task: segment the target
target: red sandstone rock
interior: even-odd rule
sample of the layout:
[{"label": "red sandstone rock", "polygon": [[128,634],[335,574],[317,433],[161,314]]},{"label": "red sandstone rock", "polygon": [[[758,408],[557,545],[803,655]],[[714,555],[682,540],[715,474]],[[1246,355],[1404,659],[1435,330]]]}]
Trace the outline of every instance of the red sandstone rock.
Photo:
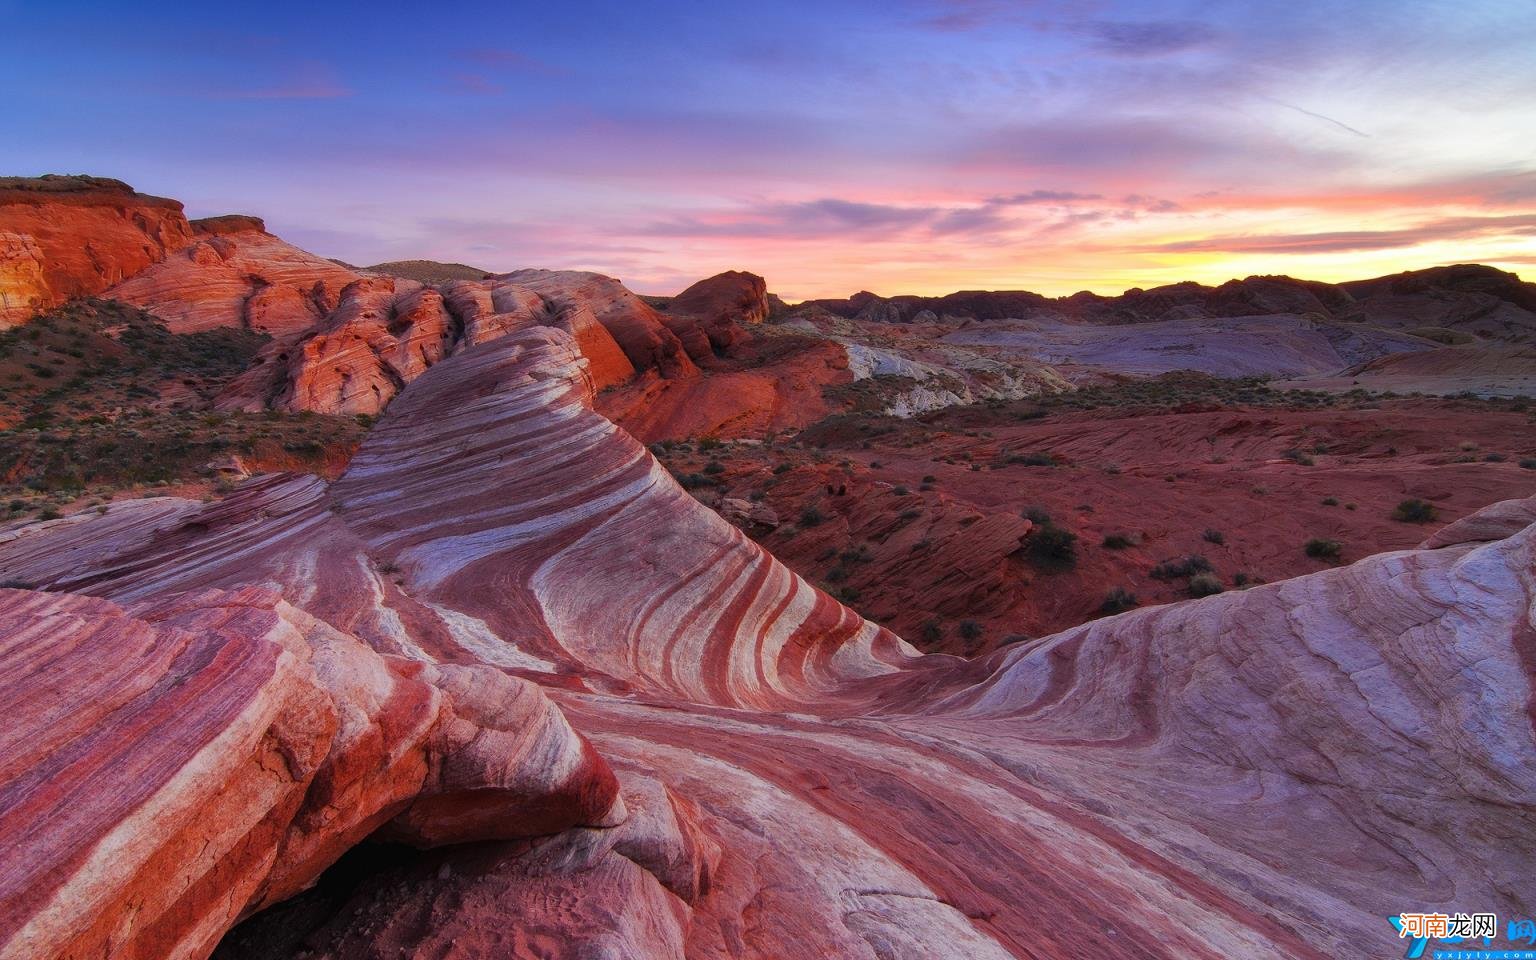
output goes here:
[{"label": "red sandstone rock", "polygon": [[695,318],[710,333],[711,339],[722,338],[714,344],[719,348],[726,348],[737,335],[727,332],[729,328],[756,325],[767,319],[769,308],[765,282],[761,276],[741,271],[729,271],[695,283],[670,300],[667,313]]},{"label": "red sandstone rock", "polygon": [[[473,689],[490,695],[462,719],[527,743],[525,722],[496,712],[508,701],[486,675],[494,669],[541,685],[625,782],[625,812],[603,816],[603,789],[555,776],[534,810],[567,812],[568,829],[530,818],[554,836],[441,853],[376,878],[309,939],[319,955],[356,956],[418,947],[446,956],[819,957],[876,956],[1082,958],[1091,956],[1328,958],[1398,944],[1381,919],[1405,903],[1450,910],[1474,902],[1504,914],[1528,914],[1534,903],[1523,879],[1536,863],[1521,835],[1536,797],[1529,720],[1532,668],[1524,639],[1536,603],[1536,527],[1482,543],[1367,558],[1350,566],[1219,597],[1136,611],[972,660],[914,656],[905,643],[832,602],[678,488],[638,443],[590,410],[592,388],[580,353],[567,333],[537,325],[463,351],[417,378],[395,401],[346,472],[329,488],[319,480],[263,478],[134,537],[110,514],[35,531],[0,546],[0,576],[42,580],[52,590],[92,592],[176,627],[232,616],[227,634],[265,635],[244,625],[274,610],[228,613],[195,592],[264,583],[316,620],[318,633],[343,646],[359,637],[391,673],[438,691],[445,701]],[[391,829],[428,841],[485,835],[479,797],[410,801]],[[76,877],[65,845],[44,842],[4,862]],[[106,552],[77,554],[67,572],[50,565],[54,545],[83,544],[92,522],[114,531]],[[12,898],[0,912],[81,935],[66,913]],[[103,886],[112,897],[146,886],[131,858]],[[94,723],[82,737],[109,738],[122,729],[71,703],[67,714]],[[446,763],[425,795],[452,796],[467,784]],[[358,668],[332,673],[331,702],[349,702]],[[14,728],[21,743],[49,741],[35,712]],[[537,762],[544,750],[514,754],[550,776],[587,762]],[[272,808],[225,800],[220,818]],[[300,874],[329,854],[277,860]],[[199,698],[208,709],[246,702],[240,696]],[[348,826],[311,833],[318,851]],[[497,737],[448,738],[465,751]],[[110,812],[86,816],[94,824],[127,823]],[[179,812],[172,824],[222,822]],[[165,935],[193,939],[184,918]],[[395,674],[392,655],[419,665]],[[138,749],[116,763],[137,770]]]},{"label": "red sandstone rock", "polygon": [[267,233],[259,218],[233,216],[198,222],[196,242],[111,288],[106,295],[139,306],[165,321],[173,332],[185,333],[225,326],[244,326],[289,339],[312,327],[336,306],[340,290],[360,277],[356,272],[292,246]]},{"label": "red sandstone rock", "polygon": [[554,301],[575,300],[589,307],[599,323],[606,327],[636,370],[653,368],[670,380],[697,374],[696,361],[707,360],[708,351],[695,342],[693,354],[667,325],[662,315],[613,279],[592,273],[525,269],[504,275],[501,279],[526,288]]},{"label": "red sandstone rock", "polygon": [[0,329],[20,324],[37,312],[74,297],[91,296],[161,260],[190,243],[194,235],[178,201],[138,194],[119,181],[88,177],[47,177],[39,178],[0,178]]},{"label": "red sandstone rock", "polygon": [[[9,714],[0,795],[0,956],[203,957],[240,915],[298,892],[346,849],[386,822],[397,837],[426,845],[539,834],[605,819],[614,800],[613,776],[535,687],[486,668],[424,665],[386,657],[258,588],[184,595],[125,608],[95,599],[0,589],[0,678]],[[54,682],[34,672],[45,662]]]}]

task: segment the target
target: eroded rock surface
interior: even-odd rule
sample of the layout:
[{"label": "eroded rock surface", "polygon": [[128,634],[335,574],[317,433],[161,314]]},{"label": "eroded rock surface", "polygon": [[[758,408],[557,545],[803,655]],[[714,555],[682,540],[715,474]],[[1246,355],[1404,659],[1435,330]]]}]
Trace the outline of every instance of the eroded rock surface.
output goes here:
[{"label": "eroded rock surface", "polygon": [[0,177],[0,330],[24,322],[34,314],[75,297],[92,296],[158,262],[193,241],[193,231],[178,201],[140,194],[121,181],[92,177],[51,176],[36,178]]},{"label": "eroded rock surface", "polygon": [[[122,608],[99,619],[180,628],[204,645],[237,642],[294,669],[293,696],[341,716],[374,676],[453,704],[453,723],[417,723],[370,741],[414,770],[411,745],[445,737],[444,762],[398,782],[368,762],[352,768],[366,803],[337,806],[290,771],[325,770],[326,737],[290,736],[310,752],[276,768],[274,797],[220,805],[220,816],[287,825],[290,809],[342,809],[350,814],[278,842],[273,871],[252,881],[225,856],[237,904],[163,929],[169,942],[206,945],[243,910],[281,896],[373,821],[428,845],[508,829],[512,840],[443,851],[375,878],[306,937],[312,955],[352,956],[420,947],[441,956],[848,957],[1335,957],[1399,943],[1382,918],[1404,906],[1530,913],[1536,780],[1530,719],[1536,526],[1493,540],[1388,554],[1283,583],[1109,618],[972,661],[924,656],[811,587],[678,487],[639,443],[593,412],[590,367],[567,332],[539,324],[464,350],[421,375],[394,402],[340,481],[257,477],[224,501],[179,512],[144,511],[141,537],[108,515],[36,531],[0,545],[0,575],[105,600],[13,592],[8,603]],[[55,932],[30,947],[66,943],[82,929],[10,874],[3,914]],[[124,770],[149,763],[161,739],[122,745],[121,724],[73,705],[82,744],[119,743]],[[240,693],[201,707],[276,709],[271,667],[229,680]],[[47,564],[54,535],[81,545],[91,523],[110,525],[110,546],[62,571]],[[80,873],[68,843],[29,846],[24,869],[69,879]],[[12,643],[6,673],[20,702],[45,702],[32,655]],[[88,837],[114,828],[141,845],[152,840],[124,808],[83,814]],[[103,880],[100,903],[125,903],[145,881],[147,856]],[[29,816],[26,763],[7,767],[0,818]],[[10,729],[20,743],[58,741],[38,707]],[[259,741],[263,723],[190,722],[193,745],[232,727]],[[302,672],[333,647],[370,665]],[[512,784],[536,784],[504,818],[487,815]],[[516,691],[475,701],[496,673]],[[617,771],[624,800],[613,804],[602,757]],[[167,822],[203,824],[192,803]],[[227,596],[271,598],[228,611]],[[499,771],[489,789],[464,770]],[[120,909],[88,914],[118,923]]]}]

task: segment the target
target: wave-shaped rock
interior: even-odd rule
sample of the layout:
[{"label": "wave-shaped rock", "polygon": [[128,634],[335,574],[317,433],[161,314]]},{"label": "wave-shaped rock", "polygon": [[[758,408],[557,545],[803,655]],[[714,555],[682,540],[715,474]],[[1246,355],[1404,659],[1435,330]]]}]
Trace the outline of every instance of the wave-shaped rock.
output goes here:
[{"label": "wave-shaped rock", "polygon": [[[114,524],[113,514],[40,530],[0,545],[0,575],[144,610],[180,609],[201,591],[272,590],[328,637],[359,638],[387,665],[402,656],[447,700],[466,688],[443,674],[469,668],[536,684],[617,773],[628,819],[604,818],[603,789],[545,790],[551,836],[445,852],[373,877],[307,938],[316,956],[353,956],[425,943],[444,955],[712,957],[1338,957],[1398,944],[1385,916],[1407,908],[1530,913],[1536,783],[1530,718],[1536,526],[1490,541],[1395,553],[1286,582],[1106,619],[972,661],[917,655],[899,639],[833,602],[682,491],[641,446],[593,410],[590,365],[566,331],[533,325],[461,351],[422,374],[392,404],[339,482],[261,477],[222,502],[145,518],[141,536],[111,526],[110,548],[47,567],[51,542],[84,545],[92,523]],[[13,885],[0,913],[63,929],[56,912]],[[428,803],[405,833],[430,844],[461,819]],[[34,693],[39,653],[10,645],[3,676]],[[67,844],[28,847],[27,869],[73,871]],[[103,886],[123,904],[148,875],[130,861]],[[10,729],[19,742],[61,742],[31,711]],[[80,739],[110,740],[113,723],[86,710]],[[0,819],[14,810],[20,764],[0,788]],[[569,761],[548,760],[541,783],[564,783]],[[23,592],[27,603],[102,603]],[[489,723],[521,744],[522,719]],[[123,746],[130,767],[158,740]],[[227,801],[222,816],[252,816],[252,804]],[[205,921],[209,936],[239,908]],[[124,810],[125,835],[144,837]]]},{"label": "wave-shaped rock", "polygon": [[611,772],[536,687],[490,668],[384,658],[364,644],[258,588],[188,593],[126,607],[91,598],[0,589],[0,682],[8,714],[0,793],[0,957],[97,956],[160,958],[205,957],[229,925],[250,912],[299,892],[351,845],[376,832],[423,846],[539,835],[582,824],[598,825],[621,812]]}]

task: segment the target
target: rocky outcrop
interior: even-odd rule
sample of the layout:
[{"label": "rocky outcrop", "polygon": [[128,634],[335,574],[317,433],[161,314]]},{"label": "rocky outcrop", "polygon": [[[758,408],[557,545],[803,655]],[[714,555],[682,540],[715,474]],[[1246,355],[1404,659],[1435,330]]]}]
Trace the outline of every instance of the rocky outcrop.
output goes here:
[{"label": "rocky outcrop", "polygon": [[295,609],[267,590],[245,588],[188,594],[127,607],[83,597],[0,590],[0,674],[9,716],[6,758],[0,774],[0,958],[99,956],[157,958],[205,957],[226,929],[243,915],[302,890],[346,849],[381,827],[391,837],[424,846],[538,835],[582,824],[599,825],[620,810],[612,774],[535,686],[485,667],[424,664],[380,655],[358,640]]},{"label": "rocky outcrop", "polygon": [[[655,369],[665,378],[676,379],[697,375],[697,362],[707,362],[712,357],[707,338],[697,330],[690,331],[686,325],[670,326],[663,315],[627,289],[617,280],[594,273],[524,269],[502,276],[505,280],[558,302],[572,301],[585,305],[617,343],[636,370]],[[678,336],[681,329],[687,341]]]},{"label": "rocky outcrop", "polygon": [[[536,684],[618,774],[627,819],[594,781],[560,775],[597,766],[552,758],[521,822],[542,824],[539,837],[438,852],[376,873],[304,936],[311,952],[340,958],[426,945],[445,956],[841,957],[1337,957],[1399,944],[1384,917],[1404,907],[1531,912],[1529,825],[1536,803],[1529,636],[1536,591],[1536,527],[1493,541],[1387,554],[1279,584],[1109,618],[972,661],[924,656],[814,589],[677,486],[638,443],[594,412],[588,366],[568,333],[537,324],[464,350],[425,372],[395,400],[339,482],[269,477],[133,535],[113,526],[112,548],[44,576],[54,531],[83,546],[96,516],[0,544],[0,576],[98,597],[174,626],[206,624],[207,591],[272,590],[318,625],[308,636],[358,638],[386,665],[403,656],[446,701],[493,684],[477,669]],[[390,830],[429,844],[490,819],[463,814],[462,798],[389,813]],[[196,825],[271,809],[229,793],[211,816],[180,810],[154,835],[122,811],[118,836],[140,843]],[[122,740],[97,712],[71,704],[94,740],[115,742],[123,768],[139,770],[165,739]],[[16,868],[75,876],[69,846],[45,832]],[[126,903],[157,874],[131,858],[102,881],[102,904]],[[59,930],[83,929],[19,891],[0,913]],[[507,695],[465,712],[468,745],[493,746],[473,727],[526,731],[524,718],[485,719]],[[20,696],[47,702],[37,654],[13,645]],[[200,710],[240,709],[260,684],[238,682],[228,698],[185,693]],[[8,728],[18,744],[51,743],[45,716],[30,711]],[[280,782],[309,767],[298,756],[268,765]],[[10,764],[1,797],[31,796],[11,785],[34,764]],[[450,762],[424,796],[454,795]],[[180,943],[197,938],[188,920],[168,921]],[[96,677],[101,662],[45,677]],[[115,924],[119,909],[88,914]]]},{"label": "rocky outcrop", "polygon": [[359,278],[359,273],[290,245],[265,231],[263,222],[254,217],[232,216],[197,221],[192,243],[109,289],[106,296],[139,306],[161,318],[174,333],[189,333],[221,327],[244,326],[285,340],[312,328],[337,306],[341,290]]},{"label": "rocky outcrop", "polygon": [[75,297],[94,296],[191,243],[194,233],[177,201],[140,194],[120,181],[84,176],[47,176],[38,178],[0,177],[0,330],[22,323],[34,314]]},{"label": "rocky outcrop", "polygon": [[1343,283],[1339,286],[1359,301],[1364,317],[1374,323],[1407,330],[1427,326],[1467,333],[1483,339],[1527,343],[1536,337],[1536,284],[1522,281],[1517,275],[1479,264],[1461,264],[1414,271],[1368,280]]},{"label": "rocky outcrop", "polygon": [[729,352],[747,337],[747,329],[767,319],[769,308],[765,280],[757,275],[739,271],[730,271],[697,282],[672,299],[666,309],[667,316],[690,322],[705,333],[713,349],[722,353]]},{"label": "rocky outcrop", "polygon": [[334,308],[321,321],[296,338],[278,340],[264,351],[257,364],[228,388],[218,402],[221,409],[311,411],[340,414],[377,414],[405,385],[448,355],[532,326],[547,325],[570,333],[587,360],[596,388],[603,389],[630,380],[636,370],[597,317],[580,281],[572,288],[545,285],[547,297],[526,286],[499,279],[480,281],[451,281],[435,288],[410,280],[378,275],[357,280],[344,287]]}]

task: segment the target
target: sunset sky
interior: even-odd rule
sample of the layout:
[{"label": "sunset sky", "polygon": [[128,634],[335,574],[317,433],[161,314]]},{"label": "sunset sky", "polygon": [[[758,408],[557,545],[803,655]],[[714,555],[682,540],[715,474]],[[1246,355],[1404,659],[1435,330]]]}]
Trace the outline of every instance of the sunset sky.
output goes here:
[{"label": "sunset sky", "polygon": [[7,38],[0,64],[0,174],[97,173],[185,201],[190,215],[255,212],[288,241],[357,264],[404,258],[455,260],[497,270],[539,266],[601,270],[644,292],[668,293],[720,269],[753,269],[786,298],[1007,287],[1056,294],[1275,272],[1334,281],[1450,262],[1478,261],[1536,275],[1536,1],[1514,0],[1315,2],[1019,2],[910,0],[720,3],[361,4],[0,3]]}]

